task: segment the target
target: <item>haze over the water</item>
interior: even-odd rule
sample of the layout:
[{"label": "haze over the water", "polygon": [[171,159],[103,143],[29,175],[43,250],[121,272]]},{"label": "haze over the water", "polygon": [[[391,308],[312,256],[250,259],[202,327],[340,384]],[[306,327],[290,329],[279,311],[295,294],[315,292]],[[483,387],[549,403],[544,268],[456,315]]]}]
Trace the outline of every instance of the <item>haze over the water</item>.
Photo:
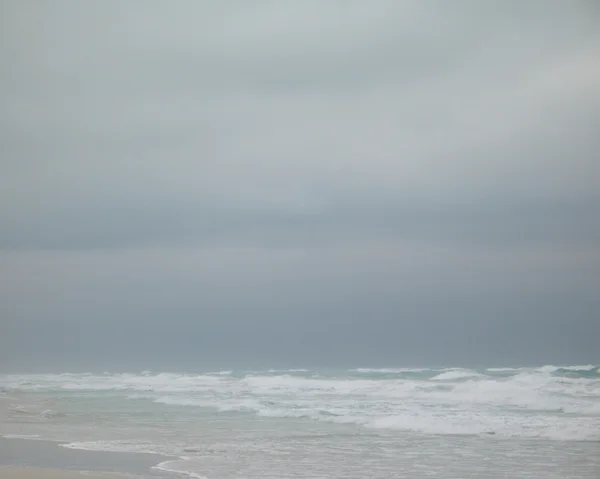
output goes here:
[{"label": "haze over the water", "polygon": [[215,368],[342,366],[347,367],[486,366],[599,363],[600,311],[600,11],[595,1],[477,2],[409,1],[153,2],[38,2],[11,0],[0,4],[0,369],[5,371],[204,370]]}]

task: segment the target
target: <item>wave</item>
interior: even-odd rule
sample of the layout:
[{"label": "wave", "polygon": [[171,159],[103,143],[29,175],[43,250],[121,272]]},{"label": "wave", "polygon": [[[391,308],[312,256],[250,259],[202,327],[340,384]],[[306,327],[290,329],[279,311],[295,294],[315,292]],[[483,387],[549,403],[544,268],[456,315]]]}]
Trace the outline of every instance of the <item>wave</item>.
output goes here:
[{"label": "wave", "polygon": [[17,439],[36,440],[45,440],[38,434],[0,434],[0,438],[1,437],[8,439]]},{"label": "wave", "polygon": [[428,371],[435,371],[435,370],[420,368],[357,368],[355,369],[350,369],[349,372],[354,372],[366,374],[375,374],[379,373],[384,374],[396,374],[416,372],[416,373]]},{"label": "wave", "polygon": [[[353,379],[352,374],[322,374],[315,370],[312,375],[297,375],[292,373],[312,373],[306,369],[272,369],[264,372],[256,372],[236,373],[232,370],[212,372],[201,374],[153,373],[147,371],[142,374],[120,373],[94,375],[90,373],[76,374],[71,373],[32,375],[0,375],[0,388],[2,392],[2,399],[8,399],[9,392],[80,391],[131,391],[131,393],[156,392],[200,392],[228,386],[245,381],[249,383],[263,381],[265,386],[269,380],[273,384],[277,382],[291,386],[295,380],[298,387],[309,385],[311,381],[349,381]],[[600,367],[592,364],[569,366],[544,366],[536,368],[490,368],[482,370],[459,368],[428,369],[420,368],[360,368],[347,370],[347,373],[357,373],[365,376],[364,380],[380,381],[384,379],[428,380],[432,379],[443,380],[462,379],[468,377],[495,377],[499,373],[506,373],[501,376],[512,377],[523,374],[534,375],[566,376],[572,378],[600,378]],[[369,377],[369,375],[391,375],[388,377]]]},{"label": "wave", "polygon": [[173,455],[173,451],[170,447],[160,448],[157,444],[143,441],[103,440],[99,441],[91,441],[73,442],[59,445],[65,448],[79,450],[109,452],[122,452],[140,454],[152,454],[175,457],[175,458],[160,462],[151,468],[155,470],[165,472],[171,474],[183,475],[195,479],[207,479],[205,476],[189,470],[188,461],[192,458],[185,456]]},{"label": "wave", "polygon": [[[515,369],[509,374],[497,375],[466,369],[431,370],[428,377],[415,378],[411,377],[311,376],[297,376],[289,374],[276,374],[272,375],[248,374],[242,377],[227,375],[217,376],[162,373],[149,376],[122,374],[96,376],[88,375],[65,375],[11,376],[0,377],[0,384],[7,385],[12,392],[50,391],[75,392],[122,395],[128,399],[151,400],[160,404],[161,398],[198,405],[198,396],[205,398],[279,396],[286,394],[304,397],[316,397],[326,395],[350,395],[363,398],[402,399],[435,397],[439,399],[464,400],[470,398],[492,402],[516,396],[530,395],[545,396],[557,395],[578,398],[592,398],[600,396],[600,377],[597,366],[545,367],[532,369]],[[26,413],[27,406],[22,406],[23,411],[14,411]]]},{"label": "wave", "polygon": [[[296,368],[294,369],[271,369],[267,370],[267,372],[272,374],[277,373],[299,373],[297,372],[305,373],[310,371],[307,369],[300,368]],[[257,371],[258,374],[261,371]]]},{"label": "wave", "polygon": [[550,365],[542,366],[534,370],[542,373],[558,374],[562,374],[569,373],[579,374],[585,377],[590,374],[600,374],[600,365],[595,365],[590,364],[588,365],[558,366]]},{"label": "wave", "polygon": [[[438,407],[437,412],[421,407],[415,403],[391,405],[369,409],[363,404],[353,404],[349,400],[344,407],[340,402],[318,403],[298,400],[277,402],[245,401],[216,402],[169,399],[163,401],[170,404],[211,408],[220,412],[235,411],[254,414],[260,417],[278,419],[309,420],[326,423],[351,424],[372,429],[404,430],[428,434],[451,435],[493,435],[499,437],[534,437],[559,440],[600,440],[600,430],[597,422],[592,422],[589,417],[581,414],[588,413],[600,414],[600,403],[562,405],[526,396],[519,398],[511,398],[504,400],[506,406],[556,413],[561,415],[524,416],[505,410],[499,414],[482,414],[471,406],[465,407]],[[489,401],[484,400],[479,396],[474,396],[475,404],[480,403],[489,407]],[[565,414],[579,414],[579,416],[560,416]]]},{"label": "wave", "polygon": [[454,370],[449,370],[441,373],[431,378],[432,380],[443,381],[453,381],[461,379],[477,377],[481,377],[483,375],[475,371],[469,370],[463,370],[458,369]]},{"label": "wave", "polygon": [[184,456],[177,460],[164,461],[158,464],[151,469],[159,470],[170,474],[185,475],[193,479],[209,479],[205,476],[191,471],[189,471],[189,467],[186,463],[190,459]]},{"label": "wave", "polygon": [[484,371],[491,372],[515,372],[520,371],[523,369],[521,368],[516,368],[502,367],[499,367],[495,368],[488,368]]},{"label": "wave", "polygon": [[122,452],[146,454],[153,454],[167,456],[171,456],[171,448],[166,447],[162,448],[157,444],[149,441],[133,440],[97,440],[95,441],[82,441],[58,444],[59,446],[69,449],[106,452]]},{"label": "wave", "polygon": [[262,406],[259,402],[251,399],[245,400],[212,400],[200,398],[169,396],[165,396],[154,399],[153,403],[175,406],[208,408],[215,409],[221,412],[228,412],[259,411]]},{"label": "wave", "polygon": [[[279,372],[224,372],[197,374],[157,373],[131,374],[104,374],[0,375],[0,385],[7,394],[33,393],[32,397],[69,397],[98,401],[125,401],[126,407],[156,415],[162,414],[168,406],[170,414],[186,416],[194,408],[206,409],[207,414],[251,415],[274,420],[300,420],[352,424],[373,429],[407,430],[430,434],[492,434],[499,436],[538,437],[587,440],[595,440],[600,430],[600,376],[596,365],[576,366],[545,366],[533,368],[503,368],[478,370],[461,368],[431,369],[427,370],[375,369],[366,368],[333,372],[313,371],[271,370]],[[44,426],[64,422],[50,401],[33,407],[19,403],[11,413],[13,421],[44,422]],[[97,445],[92,447],[126,447],[121,444]]]}]

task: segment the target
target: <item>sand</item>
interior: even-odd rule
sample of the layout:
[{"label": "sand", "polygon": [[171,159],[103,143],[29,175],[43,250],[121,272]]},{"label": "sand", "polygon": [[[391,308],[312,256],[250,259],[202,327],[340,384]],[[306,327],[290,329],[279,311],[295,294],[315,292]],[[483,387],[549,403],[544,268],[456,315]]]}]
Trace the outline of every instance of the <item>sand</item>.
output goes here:
[{"label": "sand", "polygon": [[136,477],[127,474],[79,471],[44,468],[26,467],[0,466],[0,478],[5,479],[122,479]]},{"label": "sand", "polygon": [[61,443],[39,440],[32,440],[0,437],[0,479],[99,479],[150,478],[157,479],[166,475],[152,468],[158,463],[175,458],[153,454],[118,452],[90,451],[61,447]]}]

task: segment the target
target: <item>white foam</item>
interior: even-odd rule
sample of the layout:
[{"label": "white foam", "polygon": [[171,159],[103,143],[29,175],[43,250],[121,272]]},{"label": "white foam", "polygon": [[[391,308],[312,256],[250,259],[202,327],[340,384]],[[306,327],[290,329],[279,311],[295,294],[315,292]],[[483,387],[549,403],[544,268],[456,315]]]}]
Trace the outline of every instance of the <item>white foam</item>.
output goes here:
[{"label": "white foam", "polygon": [[258,415],[262,417],[273,418],[285,418],[300,419],[304,418],[326,423],[349,424],[363,425],[367,423],[369,419],[363,416],[350,415],[347,413],[343,415],[339,415],[331,412],[326,409],[322,409],[300,408],[296,409],[282,408],[263,408],[258,410]]},{"label": "white foam", "polygon": [[72,449],[93,451],[114,452],[146,453],[147,454],[165,454],[165,451],[159,451],[157,445],[149,442],[141,441],[109,440],[102,440],[98,441],[83,441],[60,444],[61,447]]},{"label": "white foam", "polygon": [[153,403],[187,407],[194,407],[211,408],[221,412],[227,412],[258,411],[261,409],[261,405],[258,401],[250,399],[218,399],[196,398],[185,396],[165,396],[154,399]]},{"label": "white foam", "polygon": [[478,377],[483,376],[475,371],[458,369],[454,369],[452,370],[448,370],[437,375],[432,378],[432,380],[443,381],[450,381],[467,378]]},{"label": "white foam", "polygon": [[165,472],[186,475],[193,479],[209,479],[205,476],[185,469],[183,468],[187,465],[185,463],[188,458],[186,457],[181,457],[180,460],[175,460],[165,461],[160,463],[152,468],[158,470]]},{"label": "white foam", "polygon": [[578,371],[591,371],[597,368],[599,366],[589,364],[587,365],[565,365],[563,366],[547,365],[536,368],[535,371],[545,373],[554,373],[561,370],[577,372]]},{"label": "white foam", "polygon": [[367,374],[372,374],[370,373],[378,374],[376,373],[387,374],[414,373],[429,371],[429,369],[419,368],[358,368],[354,369],[351,369],[348,371],[353,372]]},{"label": "white foam", "polygon": [[[278,373],[252,372],[241,378],[234,374],[195,374],[155,373],[142,375],[122,374],[95,375],[83,374],[0,376],[0,386],[7,392],[36,392],[30,397],[40,397],[39,392],[59,392],[67,397],[72,393],[87,398],[107,395],[111,401],[121,399],[149,399],[138,405],[153,412],[167,406],[181,406],[182,410],[172,410],[175,415],[187,415],[185,408],[207,408],[206,414],[232,413],[253,414],[266,418],[353,424],[378,429],[403,429],[434,434],[486,434],[493,430],[498,435],[524,437],[539,437],[569,440],[586,440],[594,437],[594,431],[600,431],[600,378],[595,375],[556,375],[551,373],[559,369],[578,371],[594,370],[595,366],[580,366],[528,368],[497,368],[510,374],[486,375],[473,370],[457,368],[437,369],[414,379],[399,374],[376,378],[342,373],[336,376],[294,375],[291,370],[272,370]],[[16,421],[40,421],[46,426],[60,421],[46,403],[32,405],[17,405],[12,418]],[[108,448],[135,452],[136,448],[149,448],[148,444],[110,442],[106,443],[70,443],[80,448]],[[398,372],[397,369],[361,369],[355,371]]]},{"label": "white foam", "polygon": [[311,416],[316,418],[316,414],[311,414],[307,411],[290,409],[282,408],[266,408],[258,410],[258,416],[278,418],[294,418],[311,417]]}]

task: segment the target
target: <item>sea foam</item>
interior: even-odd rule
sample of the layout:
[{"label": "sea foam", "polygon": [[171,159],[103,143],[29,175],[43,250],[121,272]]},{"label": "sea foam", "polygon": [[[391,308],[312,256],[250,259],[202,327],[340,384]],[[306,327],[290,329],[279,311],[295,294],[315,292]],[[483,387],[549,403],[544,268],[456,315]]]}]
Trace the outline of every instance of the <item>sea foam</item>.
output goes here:
[{"label": "sea foam", "polygon": [[[145,404],[171,409],[179,415],[195,409],[213,414],[237,414],[265,418],[348,424],[374,429],[403,430],[434,434],[493,434],[497,437],[540,437],[569,440],[596,440],[600,435],[600,378],[594,365],[575,366],[544,366],[536,368],[502,368],[483,370],[456,368],[433,369],[363,368],[330,372],[301,370],[229,371],[195,374],[160,373],[78,374],[0,375],[0,386],[6,394],[36,393],[91,398],[107,398],[109,393],[112,401],[136,401],[136,408],[143,408]],[[35,409],[37,417],[54,422],[62,420],[51,408]],[[21,405],[12,414],[25,416],[32,413],[27,405]]]}]

